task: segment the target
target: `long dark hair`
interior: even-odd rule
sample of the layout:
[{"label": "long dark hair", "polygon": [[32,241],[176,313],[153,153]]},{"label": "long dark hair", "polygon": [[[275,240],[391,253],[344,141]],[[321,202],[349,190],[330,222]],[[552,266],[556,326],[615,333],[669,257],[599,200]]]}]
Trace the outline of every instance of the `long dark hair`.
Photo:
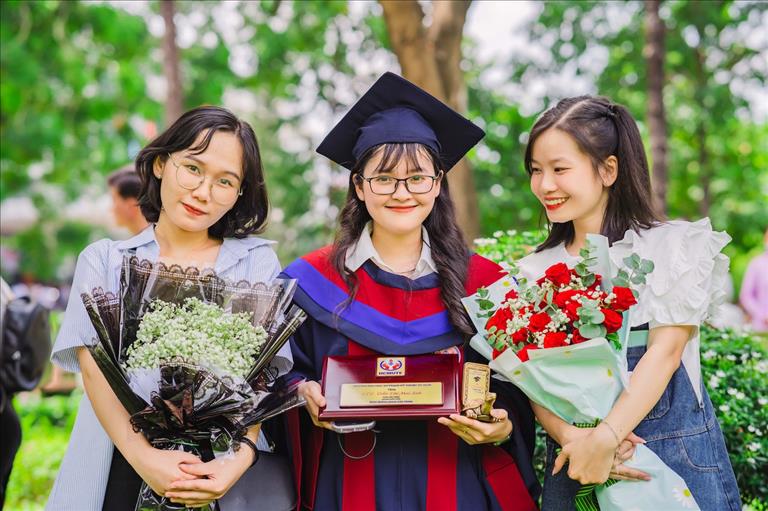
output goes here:
[{"label": "long dark hair", "polygon": [[[460,300],[465,296],[465,282],[467,277],[470,253],[456,220],[454,208],[449,192],[447,180],[444,179],[432,210],[424,222],[430,241],[431,255],[437,267],[437,272],[440,279],[441,297],[453,326],[463,334],[471,334],[473,331]],[[351,172],[346,202],[340,214],[339,226],[330,256],[331,264],[349,287],[349,298],[341,304],[342,310],[355,298],[359,284],[355,275],[345,267],[346,252],[356,243],[371,217],[366,208],[365,203],[358,198],[355,189],[357,176],[361,175],[367,163],[378,150],[383,151],[381,160],[376,169],[375,173],[391,171],[404,158],[411,168],[419,168],[418,152],[426,153],[432,161],[435,175],[441,170],[439,156],[427,146],[414,143],[389,143],[373,147],[361,156]]]},{"label": "long dark hair", "polygon": [[[222,239],[228,237],[242,238],[254,234],[262,232],[266,226],[268,218],[269,204],[259,148],[254,132],[249,124],[239,119],[229,110],[214,106],[201,106],[185,113],[175,121],[172,125],[143,148],[136,158],[136,169],[142,181],[142,185],[138,202],[144,217],[150,222],[157,222],[162,207],[160,193],[160,180],[154,175],[153,166],[158,157],[163,164],[168,158],[168,154],[188,148],[194,154],[200,154],[206,150],[215,132],[219,131],[232,133],[238,138],[242,147],[243,174],[242,192],[232,208],[207,231],[211,237]],[[207,131],[200,143],[190,148],[200,134]]]},{"label": "long dark hair", "polygon": [[[623,238],[626,231],[630,229],[637,231],[651,227],[661,221],[653,207],[651,185],[648,165],[639,130],[633,117],[624,106],[614,103],[607,98],[585,95],[561,100],[552,108],[546,111],[535,123],[530,133],[525,153],[525,167],[530,176],[532,172],[531,162],[533,146],[541,134],[550,128],[559,129],[572,137],[580,149],[589,156],[596,172],[606,159],[613,154],[618,160],[617,179],[609,189],[607,206],[602,223],[601,232],[612,243]],[[536,252],[562,244],[570,244],[574,239],[575,234],[573,222],[549,223],[549,234],[546,240],[537,248]]]}]

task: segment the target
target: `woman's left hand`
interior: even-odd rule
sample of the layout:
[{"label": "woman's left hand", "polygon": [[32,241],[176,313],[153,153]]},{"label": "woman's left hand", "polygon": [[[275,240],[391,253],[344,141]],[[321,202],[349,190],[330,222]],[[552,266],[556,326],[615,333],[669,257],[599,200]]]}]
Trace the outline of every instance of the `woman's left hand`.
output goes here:
[{"label": "woman's left hand", "polygon": [[499,420],[498,422],[488,423],[469,418],[462,415],[452,414],[449,418],[445,417],[438,418],[438,422],[450,428],[452,432],[464,440],[468,444],[473,445],[497,442],[506,439],[511,434],[513,427],[512,423],[508,417],[507,411],[503,409],[492,409],[491,414]]},{"label": "woman's left hand", "polygon": [[557,474],[568,461],[568,473],[569,478],[584,484],[603,484],[608,478],[614,463],[614,456],[618,447],[615,437],[608,428],[598,426],[587,435],[577,439],[565,445],[554,462],[553,475]]},{"label": "woman's left hand", "polygon": [[165,496],[175,503],[185,504],[189,507],[202,507],[223,496],[239,479],[248,468],[253,460],[253,452],[247,448],[241,448],[232,456],[197,464],[183,464],[179,465],[182,471],[198,477],[198,479],[186,480],[178,480],[172,483]]}]

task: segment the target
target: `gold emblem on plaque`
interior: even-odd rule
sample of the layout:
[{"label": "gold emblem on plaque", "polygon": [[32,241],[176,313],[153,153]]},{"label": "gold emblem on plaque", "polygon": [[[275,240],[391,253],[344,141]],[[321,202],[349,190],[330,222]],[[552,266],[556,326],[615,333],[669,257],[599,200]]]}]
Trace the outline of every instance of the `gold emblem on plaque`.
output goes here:
[{"label": "gold emblem on plaque", "polygon": [[406,371],[406,357],[377,357],[376,377],[382,377],[404,376]]},{"label": "gold emblem on plaque", "polygon": [[443,405],[442,388],[442,382],[410,382],[408,383],[346,383],[341,385],[340,402],[341,407],[377,406],[428,405]]},{"label": "gold emblem on plaque", "polygon": [[462,414],[470,418],[485,422],[497,422],[498,420],[491,413],[497,394],[489,392],[490,384],[490,369],[487,365],[476,363],[468,362],[464,364],[463,372],[462,393]]}]

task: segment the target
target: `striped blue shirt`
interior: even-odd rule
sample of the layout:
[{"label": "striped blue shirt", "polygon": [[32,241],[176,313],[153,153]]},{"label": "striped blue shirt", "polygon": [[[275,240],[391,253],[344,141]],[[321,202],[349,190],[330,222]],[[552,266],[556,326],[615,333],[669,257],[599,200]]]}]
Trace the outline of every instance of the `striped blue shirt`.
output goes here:
[{"label": "striped blue shirt", "polygon": [[[119,279],[123,256],[134,249],[138,259],[158,260],[159,248],[152,225],[135,236],[125,241],[100,240],[85,248],[78,259],[67,309],[53,348],[52,361],[69,372],[80,372],[75,350],[97,336],[80,297],[82,292],[89,292],[98,287],[115,293],[119,292]],[[88,397],[84,394],[65,455],[45,509],[53,511],[78,511],[101,510],[114,446],[96,417]],[[274,242],[256,237],[242,239],[228,238],[222,244],[214,268],[218,275],[232,281],[269,282],[280,273],[280,264],[271,246]],[[283,373],[290,369],[292,362],[288,345],[276,357],[274,364]],[[258,446],[266,450],[266,442],[260,436]]]}]

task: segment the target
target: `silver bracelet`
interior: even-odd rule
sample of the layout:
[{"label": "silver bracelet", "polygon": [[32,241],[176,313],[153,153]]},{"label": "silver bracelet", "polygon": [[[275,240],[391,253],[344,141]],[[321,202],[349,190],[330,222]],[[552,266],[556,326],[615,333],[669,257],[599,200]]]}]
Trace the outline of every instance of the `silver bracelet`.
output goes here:
[{"label": "silver bracelet", "polygon": [[607,421],[603,420],[601,423],[608,427],[608,428],[611,432],[616,440],[617,444],[617,448],[621,443],[621,440],[620,440],[618,435],[614,429]]}]

